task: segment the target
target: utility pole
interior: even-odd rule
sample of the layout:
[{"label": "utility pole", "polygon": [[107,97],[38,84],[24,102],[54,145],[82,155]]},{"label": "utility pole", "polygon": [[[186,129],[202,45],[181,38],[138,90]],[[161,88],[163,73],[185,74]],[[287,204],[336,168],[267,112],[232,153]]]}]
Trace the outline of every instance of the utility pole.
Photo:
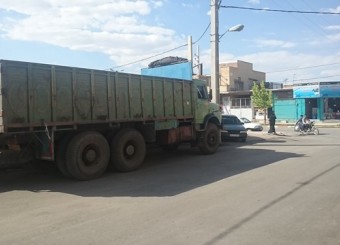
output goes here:
[{"label": "utility pole", "polygon": [[219,4],[220,0],[211,0],[211,88],[213,93],[212,94],[213,96],[212,101],[215,103],[220,104],[220,97],[219,76],[219,27],[218,12]]},{"label": "utility pole", "polygon": [[197,54],[194,56],[196,57],[195,62],[195,67],[197,67],[197,73],[199,76],[203,75],[203,66],[200,62],[200,52],[199,45],[197,45]]},{"label": "utility pole", "polygon": [[193,64],[193,58],[192,43],[192,36],[190,36],[192,35],[188,36],[188,58],[189,62],[192,62]]}]

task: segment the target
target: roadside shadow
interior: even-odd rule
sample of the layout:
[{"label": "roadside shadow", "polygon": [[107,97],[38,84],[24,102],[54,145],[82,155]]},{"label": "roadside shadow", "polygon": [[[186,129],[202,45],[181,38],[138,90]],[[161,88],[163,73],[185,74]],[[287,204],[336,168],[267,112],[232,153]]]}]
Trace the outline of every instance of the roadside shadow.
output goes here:
[{"label": "roadside shadow", "polygon": [[145,161],[145,163],[142,168],[134,172],[124,173],[107,172],[103,177],[90,181],[78,181],[62,177],[54,167],[43,171],[34,169],[20,169],[9,171],[0,172],[0,193],[18,190],[36,192],[58,192],[87,197],[97,197],[128,196],[132,197],[145,196],[172,196],[198,188],[215,182],[220,180],[262,167],[290,158],[298,158],[305,155],[288,152],[279,152],[267,149],[251,149],[243,148],[237,144],[229,147],[221,147],[214,155],[200,155],[196,149],[186,146],[180,147],[175,153],[164,152],[159,149],[150,149]]}]

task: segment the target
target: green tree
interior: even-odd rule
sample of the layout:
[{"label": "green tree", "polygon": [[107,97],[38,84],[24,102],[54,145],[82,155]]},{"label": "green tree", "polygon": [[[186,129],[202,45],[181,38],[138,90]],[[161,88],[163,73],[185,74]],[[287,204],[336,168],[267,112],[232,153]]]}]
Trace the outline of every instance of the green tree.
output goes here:
[{"label": "green tree", "polygon": [[264,110],[264,121],[266,125],[267,112],[267,109],[271,107],[272,107],[272,94],[271,90],[267,90],[265,87],[265,84],[263,80],[260,84],[256,84],[254,81],[254,84],[252,88],[252,94],[251,98],[253,105],[259,108],[260,109]]}]

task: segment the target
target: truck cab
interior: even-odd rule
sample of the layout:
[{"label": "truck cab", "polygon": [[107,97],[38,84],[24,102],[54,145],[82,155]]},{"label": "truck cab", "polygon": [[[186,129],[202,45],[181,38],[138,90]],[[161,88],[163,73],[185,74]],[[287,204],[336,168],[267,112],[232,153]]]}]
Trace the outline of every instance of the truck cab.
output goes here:
[{"label": "truck cab", "polygon": [[193,88],[197,90],[197,97],[195,114],[195,118],[196,124],[205,124],[210,120],[208,119],[214,118],[218,119],[218,123],[216,120],[216,124],[220,124],[222,115],[222,112],[219,105],[211,102],[211,95],[212,94],[208,93],[207,87],[205,81],[195,79],[194,81],[193,79],[194,84]]}]

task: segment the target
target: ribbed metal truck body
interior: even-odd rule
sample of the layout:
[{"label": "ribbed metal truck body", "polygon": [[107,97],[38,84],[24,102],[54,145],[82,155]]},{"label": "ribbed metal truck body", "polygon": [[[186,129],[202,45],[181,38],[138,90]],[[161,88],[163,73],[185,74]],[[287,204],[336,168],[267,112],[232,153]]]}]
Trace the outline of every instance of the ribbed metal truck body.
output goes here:
[{"label": "ribbed metal truck body", "polygon": [[2,113],[0,118],[0,133],[39,129],[43,126],[52,126],[56,128],[67,126],[76,126],[82,124],[108,123],[176,119],[194,118],[193,98],[191,97],[192,81],[138,75],[61,66],[1,60],[1,96],[0,103]]},{"label": "ribbed metal truck body", "polygon": [[142,165],[148,144],[157,144],[165,150],[174,150],[181,143],[185,142],[198,147],[203,154],[212,154],[217,150],[220,140],[219,132],[221,116],[219,106],[210,102],[205,82],[200,80],[185,80],[90,69],[16,61],[0,60],[0,167],[7,167],[38,159],[54,161],[63,175],[82,180],[87,180],[99,177],[107,168],[119,171],[133,171]]}]

